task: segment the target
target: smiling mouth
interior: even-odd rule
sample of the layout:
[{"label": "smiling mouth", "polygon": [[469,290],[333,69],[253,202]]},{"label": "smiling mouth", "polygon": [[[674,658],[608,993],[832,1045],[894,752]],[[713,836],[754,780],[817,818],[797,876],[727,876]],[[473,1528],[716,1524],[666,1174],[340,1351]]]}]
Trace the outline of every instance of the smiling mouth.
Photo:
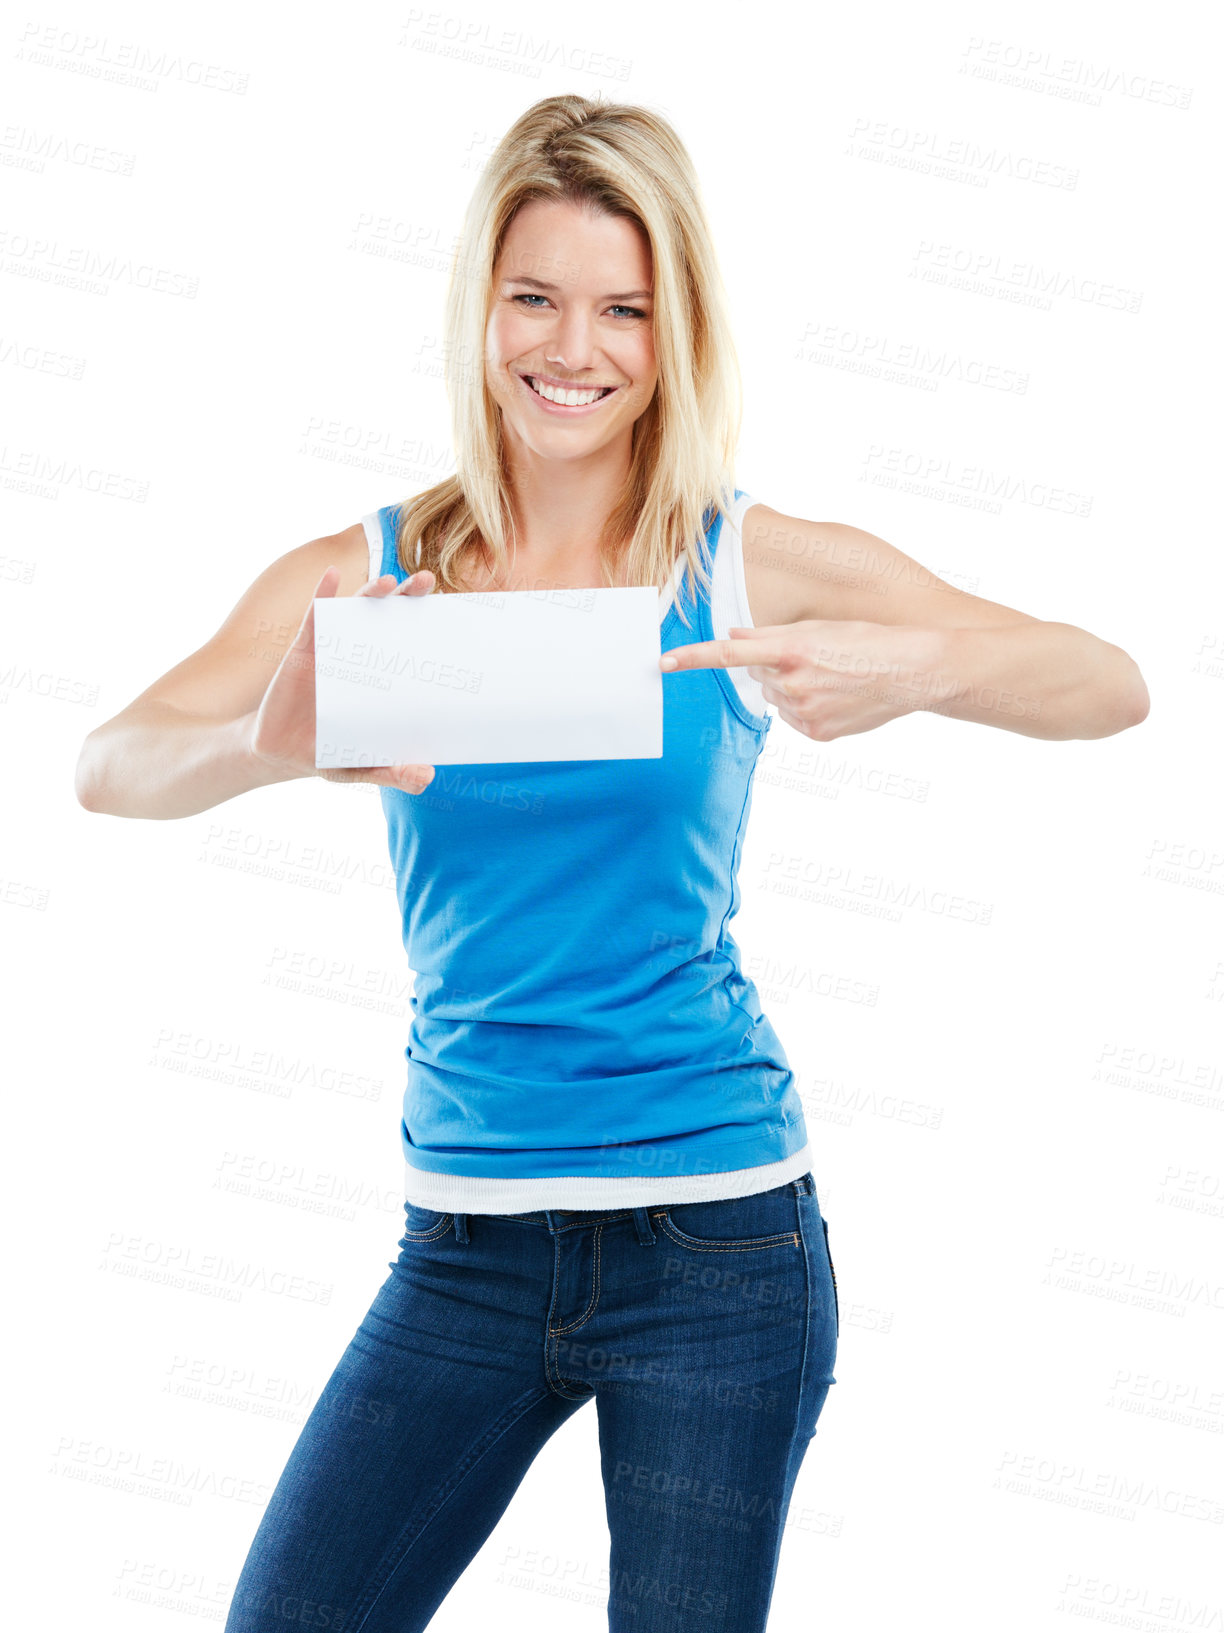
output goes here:
[{"label": "smiling mouth", "polygon": [[592,409],[616,391],[620,387],[610,386],[599,388],[563,388],[548,386],[548,389],[559,393],[572,391],[585,397],[589,391],[596,390],[598,394],[584,401],[574,404],[559,402],[548,396],[540,389],[536,377],[523,374],[518,377],[535,398],[549,407],[563,412],[576,413]]}]

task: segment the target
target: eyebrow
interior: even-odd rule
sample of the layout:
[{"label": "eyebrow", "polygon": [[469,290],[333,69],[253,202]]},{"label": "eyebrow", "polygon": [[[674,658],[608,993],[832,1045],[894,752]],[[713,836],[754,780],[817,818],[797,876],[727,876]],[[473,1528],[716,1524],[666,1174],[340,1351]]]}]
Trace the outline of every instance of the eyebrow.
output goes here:
[{"label": "eyebrow", "polygon": [[[511,275],[504,278],[501,282],[527,284],[536,289],[548,292],[556,292],[560,286],[528,276]],[[651,297],[652,291],[645,289],[636,291],[616,294],[607,294],[599,297],[604,300],[621,301]]]}]

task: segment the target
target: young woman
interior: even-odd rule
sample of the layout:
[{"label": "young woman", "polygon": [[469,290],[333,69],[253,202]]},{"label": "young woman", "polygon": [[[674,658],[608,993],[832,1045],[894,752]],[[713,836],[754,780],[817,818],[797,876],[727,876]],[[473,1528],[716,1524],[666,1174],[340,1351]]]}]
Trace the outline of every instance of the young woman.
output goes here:
[{"label": "young woman", "polygon": [[[281,557],[258,577],[214,637],[85,741],[77,791],[86,809],[154,819],[192,815],[257,786],[308,776],[380,785],[415,991],[400,1136],[406,1164],[406,1227],[388,1277],[313,1409],[259,1525],[229,1609],[230,1633],[302,1624],[370,1633],[420,1630],[490,1534],[542,1444],[590,1399],[596,1406],[610,1540],[609,1628],[644,1633],[700,1626],[742,1633],[765,1628],[791,1490],[832,1383],[839,1322],[837,1293],[794,1076],[729,932],[754,768],[773,717],[822,742],[925,708],[1043,738],[1104,737],[1144,718],[1147,691],[1128,654],[1092,635],[958,592],[860,529],[781,515],[732,485],[739,389],[714,253],[690,159],[670,126],[650,111],[570,95],[540,101],[510,129],[479,178],[447,299],[456,476]],[[314,597],[658,586],[665,743],[660,759],[315,770]],[[291,631],[267,663],[254,628]]]}]

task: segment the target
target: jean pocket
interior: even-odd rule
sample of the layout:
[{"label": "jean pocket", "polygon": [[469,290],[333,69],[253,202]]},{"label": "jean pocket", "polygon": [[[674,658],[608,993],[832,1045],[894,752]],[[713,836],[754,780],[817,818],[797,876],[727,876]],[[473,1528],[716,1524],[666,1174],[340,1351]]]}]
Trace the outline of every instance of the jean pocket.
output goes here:
[{"label": "jean pocket", "polygon": [[411,1203],[404,1202],[405,1219],[404,1242],[431,1239],[445,1233],[453,1217],[450,1213]]},{"label": "jean pocket", "polygon": [[790,1185],[785,1185],[772,1190],[743,1197],[673,1204],[651,1214],[663,1233],[679,1245],[695,1251],[741,1251],[800,1245],[794,1198]]},{"label": "jean pocket", "polygon": [[827,1256],[832,1283],[835,1314],[835,1333],[840,1336],[840,1323],[837,1286],[837,1281],[828,1241],[828,1223],[822,1216],[821,1220],[824,1236]]}]

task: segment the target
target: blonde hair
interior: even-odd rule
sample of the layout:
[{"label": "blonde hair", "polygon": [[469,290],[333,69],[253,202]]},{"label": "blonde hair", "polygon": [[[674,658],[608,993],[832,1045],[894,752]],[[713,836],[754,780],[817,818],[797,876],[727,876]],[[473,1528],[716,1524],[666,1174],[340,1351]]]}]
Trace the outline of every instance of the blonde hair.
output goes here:
[{"label": "blonde hair", "polygon": [[536,102],[510,127],[483,168],[468,206],[450,272],[445,311],[445,363],[457,472],[401,504],[396,535],[397,558],[405,573],[430,568],[442,593],[458,591],[468,558],[485,550],[497,576],[506,575],[516,531],[509,501],[500,412],[485,384],[485,348],[495,269],[507,230],[520,207],[533,199],[572,203],[636,222],[649,242],[653,266],[653,329],[658,378],[653,399],[633,427],[630,469],[623,495],[606,522],[599,550],[605,582],[616,582],[615,569],[627,546],[625,582],[664,588],[682,555],[690,594],[697,579],[709,588],[704,527],[731,507],[735,453],[742,419],[742,383],[726,310],[725,295],[693,163],[670,123],[645,107],[565,94]]}]

